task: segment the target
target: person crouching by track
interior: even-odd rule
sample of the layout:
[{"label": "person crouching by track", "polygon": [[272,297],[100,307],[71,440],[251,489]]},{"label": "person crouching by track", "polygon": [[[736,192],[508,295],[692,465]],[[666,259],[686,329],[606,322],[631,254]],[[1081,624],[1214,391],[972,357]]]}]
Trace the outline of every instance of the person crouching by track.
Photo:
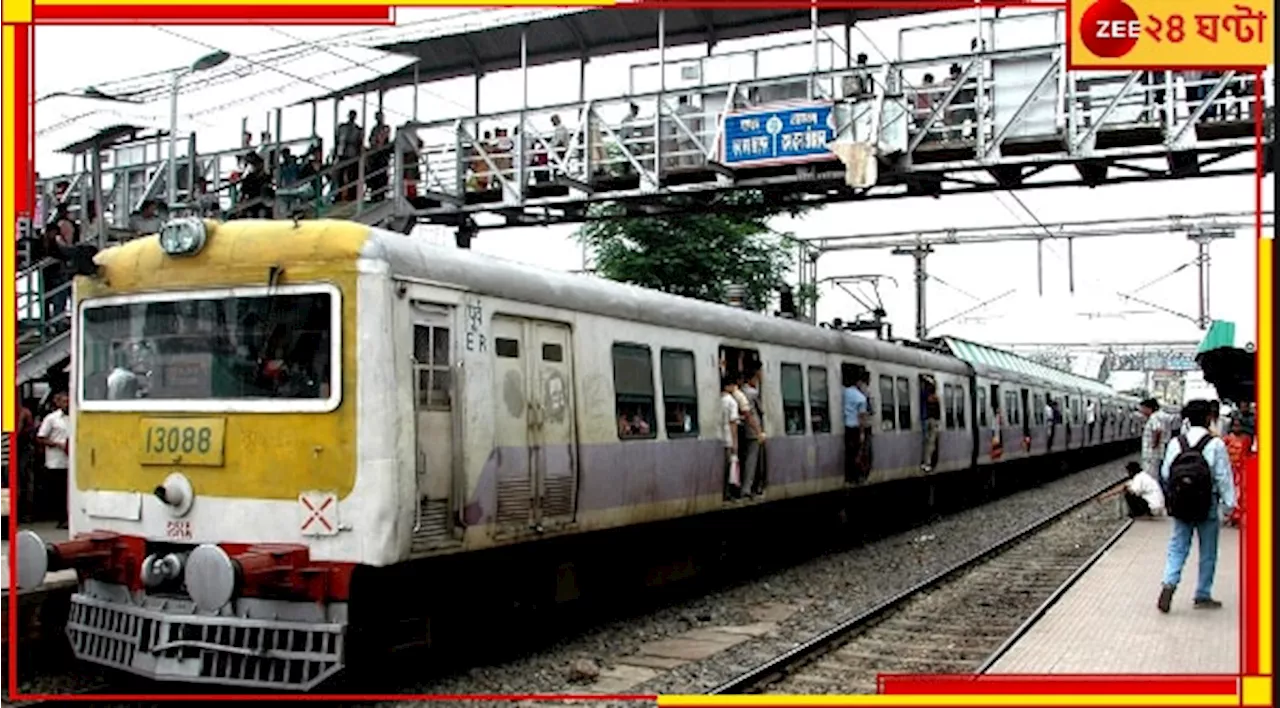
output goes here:
[{"label": "person crouching by track", "polygon": [[737,391],[737,384],[731,377],[723,377],[722,382],[722,395],[720,401],[720,430],[725,452],[725,500],[737,499],[741,492],[741,474],[738,453],[738,427],[740,419],[740,406],[734,395]]},{"label": "person crouching by track", "polygon": [[1163,515],[1165,503],[1163,492],[1158,482],[1143,470],[1142,465],[1134,460],[1126,464],[1126,470],[1130,478],[1125,485],[1100,497],[1100,501],[1123,493],[1130,519],[1151,519]]},{"label": "person crouching by track", "polygon": [[1189,553],[1193,532],[1199,539],[1199,563],[1194,605],[1196,609],[1217,609],[1222,605],[1212,597],[1222,511],[1233,509],[1236,503],[1235,491],[1227,449],[1221,438],[1212,435],[1208,428],[1211,421],[1211,408],[1206,400],[1194,400],[1187,404],[1181,415],[1188,424],[1188,430],[1168,443],[1161,468],[1161,479],[1167,492],[1167,508],[1174,521],[1173,533],[1168,546],[1167,561],[1157,606],[1161,612],[1169,612],[1173,596]]}]

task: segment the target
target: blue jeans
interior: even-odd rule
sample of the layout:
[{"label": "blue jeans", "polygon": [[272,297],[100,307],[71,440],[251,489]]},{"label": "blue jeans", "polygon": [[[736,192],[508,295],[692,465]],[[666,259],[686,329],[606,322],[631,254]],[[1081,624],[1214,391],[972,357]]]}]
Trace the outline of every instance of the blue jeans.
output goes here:
[{"label": "blue jeans", "polygon": [[1174,518],[1174,530],[1168,546],[1166,566],[1163,579],[1163,584],[1176,587],[1180,581],[1182,571],[1190,552],[1193,531],[1199,539],[1199,554],[1197,584],[1195,599],[1207,599],[1211,597],[1217,558],[1220,527],[1220,521],[1216,513],[1207,520],[1194,525]]}]

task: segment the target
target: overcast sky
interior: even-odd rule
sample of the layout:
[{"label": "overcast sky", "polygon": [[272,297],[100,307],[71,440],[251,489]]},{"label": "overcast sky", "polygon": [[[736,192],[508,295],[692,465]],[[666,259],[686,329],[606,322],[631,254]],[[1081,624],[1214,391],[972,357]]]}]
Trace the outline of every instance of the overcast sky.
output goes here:
[{"label": "overcast sky", "polygon": [[[928,321],[935,324],[1010,289],[1015,294],[930,332],[990,342],[1130,342],[1201,339],[1202,333],[1187,320],[1118,298],[1117,291],[1130,291],[1195,259],[1196,249],[1183,234],[1081,240],[1074,245],[1075,294],[1068,293],[1066,244],[1045,244],[1043,297],[1037,293],[1035,243],[939,247],[929,261]],[[36,94],[40,96],[186,65],[215,47],[239,54],[351,32],[354,28],[176,27],[172,28],[41,26],[36,35]],[[1254,209],[1253,178],[1235,177],[1095,188],[1027,191],[1019,197],[1041,222],[1243,211]],[[963,197],[895,199],[827,207],[800,220],[778,219],[774,227],[802,238],[972,226],[995,226],[1035,222],[1007,193]],[[1254,340],[1256,302],[1254,233],[1247,231],[1212,246],[1212,315],[1237,323],[1237,345]],[[972,27],[901,33],[907,27],[975,17],[967,10],[862,24],[853,37],[853,52],[897,59],[900,35],[908,59],[965,50]],[[886,274],[881,294],[896,334],[907,335],[915,328],[912,260],[873,250],[826,254],[819,262],[819,278],[856,274]],[[474,243],[475,250],[555,269],[579,269],[583,256],[570,227],[484,231]],[[656,51],[594,60],[589,64],[585,92],[590,99],[624,94],[633,75],[644,82],[646,73],[629,67],[656,61]],[[473,86],[468,78],[419,88],[418,119],[437,120],[473,113]],[[578,99],[578,65],[560,64],[529,71],[531,105],[549,105]],[[1191,266],[1140,293],[1145,298],[1193,317],[1197,312],[1197,276]],[[523,89],[518,71],[488,76],[482,84],[481,112],[490,113],[518,109]],[[240,116],[227,113],[198,133],[201,147],[231,148],[238,142]],[[806,72],[812,60],[812,49],[802,48],[760,55],[774,75]],[[824,287],[818,317],[851,319],[861,308],[842,291]],[[383,102],[389,124],[403,123],[414,112],[411,89],[388,92]],[[37,168],[44,176],[68,172],[70,158],[53,152],[58,146],[37,143]],[[285,138],[302,138],[310,133],[311,110],[304,107],[285,111]],[[399,24],[422,23],[454,10],[400,10]],[[332,103],[318,109],[318,133],[332,145]],[[271,100],[264,98],[256,115],[245,116],[254,134],[265,128]],[[1019,30],[1019,36],[1052,36],[1054,22],[1039,20],[1032,30]],[[717,55],[762,45],[757,40],[722,43]],[[697,47],[668,50],[668,62],[706,52]],[[823,63],[844,50],[823,37]],[[451,237],[439,230],[421,229],[424,237],[451,245]],[[1273,176],[1264,184],[1265,209],[1272,209]],[[807,31],[769,41],[808,41]],[[340,109],[362,109],[360,99],[348,99]],[[1000,35],[996,46],[1008,46],[1007,35]],[[369,97],[370,117],[377,97]]]}]

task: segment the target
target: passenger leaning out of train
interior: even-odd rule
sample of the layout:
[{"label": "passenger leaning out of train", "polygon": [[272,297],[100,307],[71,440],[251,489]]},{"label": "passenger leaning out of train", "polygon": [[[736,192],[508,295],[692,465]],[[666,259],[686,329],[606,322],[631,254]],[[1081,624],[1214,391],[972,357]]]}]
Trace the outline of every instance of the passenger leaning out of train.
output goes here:
[{"label": "passenger leaning out of train", "polygon": [[871,423],[868,394],[870,375],[866,369],[860,369],[844,382],[843,401],[843,415],[845,430],[845,467],[846,483],[857,483],[866,479],[870,472],[869,456]]},{"label": "passenger leaning out of train", "polygon": [[936,381],[931,377],[921,377],[921,395],[922,401],[924,441],[921,468],[925,473],[931,472],[937,463],[939,455],[939,441],[941,426],[941,403],[938,396]]},{"label": "passenger leaning out of train", "polygon": [[763,493],[763,465],[766,436],[763,424],[763,416],[760,404],[760,391],[762,375],[762,367],[756,363],[750,371],[741,375],[735,398],[740,407],[739,441],[742,488],[750,498]]},{"label": "passenger leaning out of train", "polygon": [[735,396],[737,392],[737,382],[731,377],[726,376],[722,380],[722,395],[720,401],[720,435],[723,442],[725,454],[725,500],[737,498],[740,494],[741,486],[741,471],[739,466],[737,429],[740,421],[740,406]]}]

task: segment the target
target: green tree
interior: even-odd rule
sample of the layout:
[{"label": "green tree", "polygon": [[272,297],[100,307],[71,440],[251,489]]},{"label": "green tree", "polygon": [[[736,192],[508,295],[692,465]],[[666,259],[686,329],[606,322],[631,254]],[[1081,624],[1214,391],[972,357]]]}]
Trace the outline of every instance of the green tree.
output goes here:
[{"label": "green tree", "polygon": [[590,221],[578,230],[577,238],[593,251],[596,273],[606,278],[687,297],[724,303],[729,285],[738,284],[746,288],[746,306],[756,311],[766,308],[793,268],[798,246],[788,240],[790,234],[780,234],[769,228],[768,219],[781,213],[799,214],[804,208],[767,203],[759,192],[740,192],[717,195],[709,200],[683,196],[680,202],[667,202],[660,214],[644,216],[631,215],[623,204],[610,204],[593,207]]}]

